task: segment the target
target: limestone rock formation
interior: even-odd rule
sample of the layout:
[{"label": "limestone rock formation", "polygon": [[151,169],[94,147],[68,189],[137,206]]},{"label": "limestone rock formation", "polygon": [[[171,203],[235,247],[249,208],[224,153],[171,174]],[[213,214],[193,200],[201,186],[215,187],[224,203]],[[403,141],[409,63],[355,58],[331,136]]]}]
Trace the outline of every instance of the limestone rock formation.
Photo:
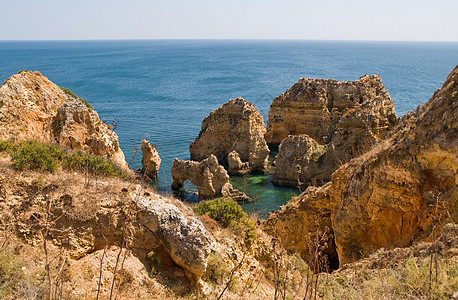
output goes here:
[{"label": "limestone rock formation", "polygon": [[147,140],[143,140],[141,145],[142,155],[142,170],[146,175],[152,179],[156,179],[158,174],[159,169],[161,162],[158,152],[156,149],[155,145],[151,145]]},{"label": "limestone rock formation", "polygon": [[[322,183],[330,180],[332,172],[336,170],[338,166],[352,158],[369,150],[379,141],[386,138],[397,122],[393,104],[388,93],[382,84],[380,76],[373,75],[362,77],[355,81],[340,81],[328,79],[318,79],[302,78],[289,89],[273,101],[269,113],[266,137],[267,142],[275,146],[279,144],[290,135],[306,134],[320,145],[326,145],[327,150],[318,163],[310,160],[311,165],[300,164],[301,170],[307,169],[307,172],[296,173],[297,177],[285,177],[286,174],[279,174],[275,177],[284,179],[278,184],[295,185],[298,179],[303,183],[310,183],[313,179]],[[282,150],[290,153],[301,151],[294,148],[299,145],[290,143],[283,145]],[[285,173],[293,175],[296,170],[290,170]],[[289,155],[280,153],[278,155],[285,158]],[[290,165],[294,168],[298,166],[291,161]],[[284,172],[280,169],[274,172]]]},{"label": "limestone rock formation", "polygon": [[53,132],[56,142],[60,145],[73,150],[82,150],[88,153],[104,157],[111,160],[123,168],[127,168],[127,164],[123,153],[119,146],[118,137],[115,132],[110,129],[107,125],[100,120],[97,112],[93,110],[89,110],[87,106],[80,101],[76,100],[65,103],[59,107],[53,121]]},{"label": "limestone rock formation", "polygon": [[242,162],[240,155],[235,151],[233,151],[228,154],[228,172],[229,174],[240,175],[244,175],[250,172],[249,162]]},{"label": "limestone rock formation", "polygon": [[427,103],[404,117],[394,135],[370,151],[350,161],[335,172],[328,190],[329,200],[320,196],[322,189],[306,191],[284,209],[269,216],[267,221],[272,227],[284,232],[284,241],[288,244],[295,235],[303,235],[296,225],[300,223],[310,224],[310,219],[315,217],[316,213],[312,208],[316,206],[330,217],[320,220],[325,223],[330,222],[340,266],[367,255],[379,248],[387,248],[407,246],[415,239],[424,238],[431,234],[432,228],[446,221],[458,222],[458,191],[457,187],[458,151],[458,65],[448,77],[441,89],[437,91]]},{"label": "limestone rock formation", "polygon": [[207,264],[207,258],[211,251],[214,239],[205,228],[200,220],[193,216],[185,216],[175,205],[153,201],[141,197],[137,202],[139,209],[138,215],[141,223],[159,238],[161,242],[174,262],[199,278],[205,271]]},{"label": "limestone rock formation", "polygon": [[239,201],[250,199],[243,193],[237,190],[235,190],[229,182],[229,177],[224,167],[220,166],[217,159],[214,155],[210,155],[210,157],[199,162],[175,159],[172,166],[171,172],[173,179],[172,188],[177,189],[181,188],[186,180],[190,181],[198,188],[199,198],[204,199],[219,197],[227,197]]},{"label": "limestone rock formation", "polygon": [[[213,111],[203,120],[201,130],[196,140],[191,143],[190,148],[191,160],[200,161],[207,158],[212,154],[216,156],[219,162],[224,166],[228,166],[228,154],[234,151],[237,152],[242,163],[248,163],[250,172],[255,173],[264,173],[266,170],[269,151],[264,138],[265,130],[265,126],[262,116],[254,106],[242,98],[234,98],[217,109]],[[233,174],[243,173],[245,169],[235,170],[232,168],[228,171]]]},{"label": "limestone rock formation", "polygon": [[28,140],[51,141],[53,136],[51,125],[58,108],[65,103],[74,99],[38,72],[22,71],[8,79],[0,88],[0,139],[18,141]]},{"label": "limestone rock formation", "polygon": [[[337,269],[339,265],[332,228],[329,194],[330,183],[320,187],[310,187],[301,195],[292,199],[288,205],[283,206],[280,210],[270,214],[265,222],[265,227],[272,235],[280,238],[287,250],[294,252],[298,252],[315,271],[320,271]],[[326,256],[326,262],[322,265],[316,265],[317,253],[321,253],[318,258],[322,259]]]},{"label": "limestone rock formation", "polygon": [[281,142],[278,154],[275,159],[275,170],[272,182],[276,185],[297,186],[302,186],[302,182],[310,182],[315,178],[311,178],[311,175],[317,177],[323,176],[322,173],[329,172],[329,168],[327,168],[318,162],[323,160],[323,157],[326,151],[326,146],[320,145],[306,134],[302,134],[300,135],[290,135]]},{"label": "limestone rock formation", "polygon": [[38,72],[22,71],[18,74],[14,75],[0,87],[0,139],[16,141],[31,140],[54,143],[56,142],[65,147],[75,150],[82,150],[88,153],[102,156],[108,158],[123,168],[127,167],[124,155],[119,146],[118,137],[107,125],[100,121],[97,113],[83,104],[82,100],[67,90],[59,87]]}]

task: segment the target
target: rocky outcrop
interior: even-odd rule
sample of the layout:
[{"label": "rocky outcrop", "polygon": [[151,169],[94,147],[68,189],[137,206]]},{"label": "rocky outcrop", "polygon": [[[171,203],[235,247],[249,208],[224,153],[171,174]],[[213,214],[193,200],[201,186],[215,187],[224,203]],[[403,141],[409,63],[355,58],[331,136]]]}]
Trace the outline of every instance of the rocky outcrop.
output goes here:
[{"label": "rocky outcrop", "polygon": [[292,199],[288,205],[282,206],[280,210],[269,215],[264,224],[267,231],[272,235],[280,238],[287,250],[299,253],[311,267],[315,269],[314,271],[327,271],[337,269],[339,265],[332,228],[329,194],[330,183],[320,187],[310,187],[303,193],[299,196]]},{"label": "rocky outcrop", "polygon": [[102,156],[111,160],[123,168],[127,167],[124,155],[119,146],[118,137],[107,125],[100,121],[97,113],[86,103],[68,90],[59,87],[37,72],[22,71],[18,74],[14,75],[0,87],[0,139],[16,141],[31,140],[37,140],[43,142],[56,143],[73,150],[81,150],[91,154]]},{"label": "rocky outcrop", "polygon": [[[317,181],[323,183],[330,180],[332,172],[345,162],[369,150],[379,141],[386,138],[397,122],[393,104],[388,93],[382,84],[380,76],[372,75],[362,77],[355,81],[340,81],[328,79],[318,79],[302,78],[284,93],[274,100],[269,111],[266,139],[268,143],[274,146],[278,145],[290,135],[306,134],[320,145],[326,145],[327,150],[318,162],[309,160],[310,166],[304,163],[296,164],[293,160],[289,164],[292,169],[283,174],[277,174],[278,184],[296,185],[297,181],[307,184]],[[299,144],[289,142],[284,144],[281,150],[288,153],[279,153],[279,157],[285,158],[292,153],[298,153],[303,150],[296,148]],[[308,172],[296,172],[297,167]],[[275,172],[285,172],[279,168]]]},{"label": "rocky outcrop", "polygon": [[211,154],[215,155],[220,163],[227,167],[228,165],[228,156],[231,152],[236,151],[242,163],[239,170],[234,169],[234,163],[229,170],[230,174],[235,174],[244,173],[246,169],[244,163],[248,163],[248,170],[252,173],[264,173],[266,170],[269,151],[264,138],[265,130],[265,126],[262,116],[254,106],[242,98],[234,98],[219,108],[213,111],[203,120],[201,130],[196,140],[191,143],[190,148],[191,160],[198,161],[208,158]]},{"label": "rocky outcrop", "polygon": [[6,140],[19,141],[28,140],[51,141],[53,137],[51,125],[58,108],[68,101],[74,100],[73,98],[65,93],[60,88],[38,72],[31,72],[23,71],[8,79],[0,88],[0,140]]},{"label": "rocky outcrop", "polygon": [[249,199],[245,194],[237,190],[235,190],[229,182],[229,177],[224,167],[220,166],[217,159],[214,155],[210,155],[210,157],[199,162],[175,159],[172,166],[171,172],[173,180],[172,189],[179,190],[187,179],[197,187],[200,199],[206,199],[218,197],[225,197],[240,201]]},{"label": "rocky outcrop", "polygon": [[161,160],[157,151],[155,145],[151,145],[147,140],[143,140],[141,145],[142,155],[142,172],[152,179],[156,179],[158,174],[159,169],[161,162]]},{"label": "rocky outcrop", "polygon": [[123,168],[127,168],[127,164],[123,153],[119,146],[118,137],[115,132],[110,129],[107,125],[100,120],[96,111],[90,109],[80,101],[76,100],[65,103],[59,107],[53,121],[52,127],[55,141],[60,145],[73,150],[81,150],[91,154],[104,157],[111,160]]},{"label": "rocky outcrop", "polygon": [[242,162],[240,155],[235,151],[233,151],[228,154],[228,172],[229,174],[240,175],[244,175],[249,173],[250,169],[249,163],[247,162]]},{"label": "rocky outcrop", "polygon": [[[327,188],[328,198],[320,196],[324,189],[311,189],[302,194],[280,211],[269,216],[267,222],[272,228],[281,231],[286,244],[291,244],[295,235],[304,236],[296,224],[310,224],[310,220],[316,217],[315,206],[329,216],[319,221],[331,225],[340,265],[346,264],[381,248],[403,247],[409,245],[412,241],[427,237],[433,229],[445,221],[458,222],[458,191],[457,186],[458,154],[458,123],[456,117],[458,113],[458,66],[448,77],[442,88],[436,92],[427,103],[413,112],[406,114],[392,137],[380,143],[377,147],[344,165],[333,174],[331,183]],[[305,246],[295,246],[300,248],[306,250]]]},{"label": "rocky outcrop", "polygon": [[174,262],[197,277],[200,277],[206,269],[208,256],[211,252],[214,239],[205,228],[200,220],[192,216],[186,216],[174,205],[140,198],[137,202],[139,209],[138,215],[141,223],[157,236]]},{"label": "rocky outcrop", "polygon": [[326,145],[320,145],[314,140],[307,135],[302,134],[300,135],[291,135],[284,139],[280,145],[278,154],[275,159],[275,169],[274,176],[272,180],[273,184],[277,185],[296,186],[302,186],[304,182],[313,182],[314,178],[311,176],[318,177],[323,177],[329,170],[322,165],[323,157],[326,151]]}]

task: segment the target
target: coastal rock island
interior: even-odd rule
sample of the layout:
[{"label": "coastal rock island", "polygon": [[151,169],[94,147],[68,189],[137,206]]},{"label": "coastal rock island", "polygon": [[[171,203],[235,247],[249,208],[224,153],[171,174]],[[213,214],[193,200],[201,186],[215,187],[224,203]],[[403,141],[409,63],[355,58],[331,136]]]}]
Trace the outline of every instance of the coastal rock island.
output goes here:
[{"label": "coastal rock island", "polygon": [[[269,150],[264,138],[265,128],[263,117],[253,105],[242,98],[234,98],[217,109],[213,111],[203,120],[201,130],[197,138],[191,143],[190,148],[191,160],[200,161],[214,155],[218,160],[220,164],[228,168],[229,174],[239,175],[241,173],[262,173],[266,172]],[[230,160],[231,162],[230,168],[228,166]]]},{"label": "coastal rock island", "polygon": [[343,163],[369,150],[377,143],[387,137],[398,121],[395,112],[393,103],[379,76],[375,75],[366,75],[355,81],[339,81],[331,79],[320,79],[302,78],[284,93],[273,100],[269,113],[265,138],[268,144],[274,147],[278,146],[291,135],[298,135],[307,134],[309,143],[313,139],[320,147],[309,150],[314,152],[314,160],[305,158],[300,161],[297,159],[303,151],[302,144],[288,140],[279,148],[278,160],[281,164],[274,172],[274,183],[281,185],[297,186],[298,181],[306,185],[315,182],[324,183],[330,180],[332,173]]}]

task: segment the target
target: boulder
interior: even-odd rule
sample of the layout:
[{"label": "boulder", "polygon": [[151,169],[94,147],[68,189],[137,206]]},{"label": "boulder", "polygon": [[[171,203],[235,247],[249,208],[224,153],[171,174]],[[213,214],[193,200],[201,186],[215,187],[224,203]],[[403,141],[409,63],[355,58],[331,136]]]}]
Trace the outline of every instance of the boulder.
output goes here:
[{"label": "boulder", "polygon": [[243,165],[243,169],[236,170],[233,168],[229,169],[230,174],[237,174],[245,172],[247,163],[249,172],[254,173],[262,173],[266,172],[269,150],[264,138],[265,130],[265,126],[262,116],[256,108],[250,103],[241,98],[234,98],[217,109],[213,111],[203,120],[201,130],[197,138],[191,143],[190,148],[191,160],[200,161],[209,157],[213,154],[223,166],[228,167],[228,156],[231,152],[236,151]]},{"label": "boulder", "polygon": [[197,278],[203,274],[206,268],[208,255],[209,255],[213,246],[214,240],[210,233],[206,229],[200,220],[193,216],[186,216],[174,205],[160,201],[137,196],[134,200],[138,207],[138,215],[140,222],[153,233],[157,236],[172,259],[175,263],[191,273]]},{"label": "boulder", "polygon": [[[346,264],[368,255],[378,249],[409,246],[414,241],[426,238],[447,222],[458,223],[458,191],[457,186],[458,154],[458,123],[456,117],[458,113],[458,65],[451,73],[443,85],[426,104],[405,115],[391,137],[385,140],[371,150],[341,166],[332,176],[330,184],[321,188],[310,188],[289,203],[278,212],[269,215],[266,222],[274,230],[278,230],[280,238],[285,242],[286,247],[307,253],[307,245],[299,243],[297,237],[314,236],[330,224],[334,239],[335,251],[340,265]],[[304,232],[298,224],[304,224],[307,228],[316,217],[322,224],[304,236]],[[329,253],[333,249],[327,241]]]},{"label": "boulder", "polygon": [[158,174],[159,169],[161,162],[161,160],[157,151],[155,145],[151,145],[147,140],[143,140],[141,145],[142,155],[142,172],[152,179],[156,179]]},{"label": "boulder", "polygon": [[[391,98],[382,84],[380,76],[373,75],[362,77],[355,81],[340,81],[328,79],[318,79],[302,78],[284,93],[274,100],[269,111],[266,139],[269,144],[277,146],[290,135],[306,134],[320,145],[325,145],[322,149],[326,149],[319,162],[303,157],[300,169],[307,171],[298,172],[291,170],[286,171],[276,168],[275,173],[280,172],[275,176],[284,180],[277,180],[277,184],[296,186],[298,180],[305,185],[318,181],[322,183],[329,181],[333,172],[341,165],[351,159],[369,150],[377,143],[387,137],[398,121]],[[279,157],[285,158],[292,153],[298,153],[297,144],[287,141],[279,151]],[[288,164],[293,167],[297,165],[293,160]],[[305,161],[310,162],[309,166]]]},{"label": "boulder", "polygon": [[187,179],[197,187],[200,199],[206,199],[218,197],[227,197],[239,201],[250,199],[243,193],[237,190],[235,190],[229,182],[229,176],[223,166],[220,166],[217,159],[214,155],[210,155],[210,157],[199,162],[175,159],[172,166],[171,172],[173,180],[172,189],[179,190]]},{"label": "boulder", "polygon": [[322,181],[320,177],[324,173],[329,171],[322,163],[326,149],[326,145],[319,145],[316,141],[305,134],[299,135],[290,135],[281,142],[278,154],[275,159],[275,171],[272,181],[274,185],[295,186],[303,187],[303,183],[313,182],[316,186],[318,179]]}]

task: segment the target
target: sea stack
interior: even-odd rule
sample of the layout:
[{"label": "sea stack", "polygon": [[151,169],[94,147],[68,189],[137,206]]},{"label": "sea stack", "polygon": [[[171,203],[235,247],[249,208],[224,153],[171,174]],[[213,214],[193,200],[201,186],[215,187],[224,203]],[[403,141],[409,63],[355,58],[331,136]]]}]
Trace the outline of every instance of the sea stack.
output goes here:
[{"label": "sea stack", "polygon": [[[259,112],[253,105],[242,98],[234,98],[217,109],[213,111],[203,120],[201,130],[197,138],[191,143],[190,148],[191,160],[200,161],[214,155],[222,165],[226,167],[230,174],[238,174],[246,172],[255,173],[262,173],[266,172],[269,150],[264,138],[265,132],[265,127],[262,115]],[[241,164],[231,164],[229,169],[229,154],[232,161],[240,159]],[[240,169],[235,168],[240,165]]]}]

